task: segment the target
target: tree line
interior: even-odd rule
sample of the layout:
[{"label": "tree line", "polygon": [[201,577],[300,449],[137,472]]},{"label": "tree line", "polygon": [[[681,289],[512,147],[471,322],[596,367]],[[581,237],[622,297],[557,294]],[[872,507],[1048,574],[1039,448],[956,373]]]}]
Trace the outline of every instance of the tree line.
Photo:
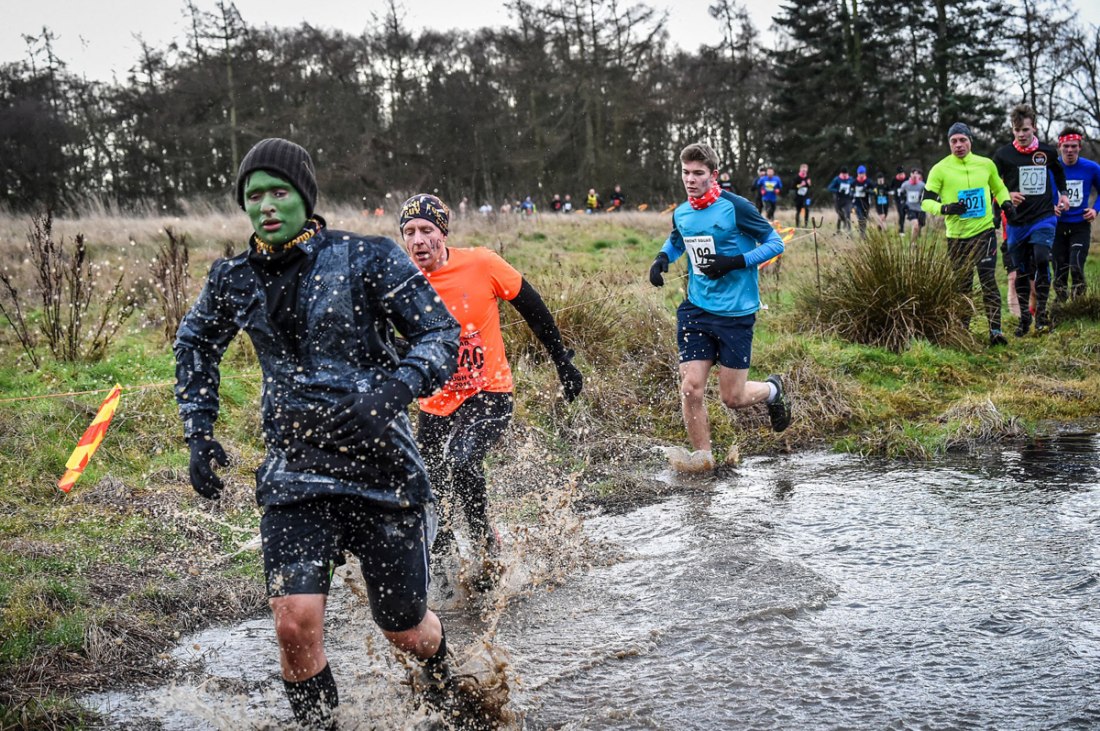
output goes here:
[{"label": "tree line", "polygon": [[467,31],[410,31],[395,0],[360,34],[314,27],[275,28],[250,24],[230,1],[205,8],[189,0],[182,7],[188,35],[160,49],[145,43],[123,81],[90,81],[55,54],[52,30],[28,37],[26,59],[0,66],[0,205],[14,212],[42,208],[64,211],[92,201],[122,210],[182,210],[190,201],[225,201],[243,152],[264,136],[285,136],[312,150],[323,197],[373,208],[412,192],[430,189],[449,201],[548,200],[554,192],[577,194],[622,185],[631,203],[680,199],[675,160],[682,145],[702,138],[713,143],[743,193],[763,160],[787,175],[805,161],[820,180],[844,163],[892,172],[894,165],[930,164],[946,154],[945,129],[959,119],[976,131],[976,152],[987,152],[1008,138],[1006,110],[1024,100],[1039,110],[1045,140],[1069,122],[1100,138],[1100,27],[1080,25],[1063,0],[783,0],[773,15],[775,41],[765,47],[744,6],[736,0],[714,0],[709,15],[723,31],[720,43],[684,51],[669,40],[667,16],[642,2],[628,6],[618,0],[510,0],[508,26]]}]

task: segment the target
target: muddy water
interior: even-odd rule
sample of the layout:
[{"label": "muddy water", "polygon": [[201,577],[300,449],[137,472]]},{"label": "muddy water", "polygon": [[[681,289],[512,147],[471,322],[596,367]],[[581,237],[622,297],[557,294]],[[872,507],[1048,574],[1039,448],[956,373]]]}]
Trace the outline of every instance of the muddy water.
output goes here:
[{"label": "muddy water", "polygon": [[[752,459],[719,478],[682,483],[664,473],[676,496],[625,514],[589,517],[583,532],[612,559],[573,573],[555,590],[538,589],[510,602],[496,618],[494,642],[510,651],[515,679],[511,701],[528,729],[813,729],[1100,728],[1100,438],[1070,434],[1011,449],[924,465],[868,462],[855,457],[821,454]],[[182,641],[177,654],[194,661],[194,672],[175,687],[93,698],[117,728],[281,728],[290,715],[277,680],[274,640],[268,619],[236,626]],[[341,691],[345,728],[418,728],[424,721],[399,683],[401,674],[354,595],[338,587],[333,596],[330,654]],[[471,607],[444,614],[467,642],[486,625]]]}]

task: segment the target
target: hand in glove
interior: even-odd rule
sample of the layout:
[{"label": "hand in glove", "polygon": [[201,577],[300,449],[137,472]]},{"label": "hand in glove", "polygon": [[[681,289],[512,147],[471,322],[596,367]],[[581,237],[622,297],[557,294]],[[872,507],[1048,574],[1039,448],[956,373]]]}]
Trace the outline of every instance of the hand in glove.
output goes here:
[{"label": "hand in glove", "polygon": [[346,447],[374,440],[381,436],[396,416],[404,410],[413,399],[414,395],[407,385],[397,379],[391,378],[374,391],[367,393],[356,393],[346,396],[337,403],[332,414],[321,423],[317,430],[320,439],[337,447]]},{"label": "hand in glove", "polygon": [[218,499],[224,486],[224,482],[216,473],[211,464],[212,460],[220,466],[224,467],[228,465],[228,458],[225,451],[218,441],[209,435],[196,434],[189,437],[190,455],[189,473],[191,483],[196,492],[205,498],[213,500]]},{"label": "hand in glove", "polygon": [[662,251],[656,257],[649,271],[649,279],[652,285],[656,287],[660,287],[664,285],[663,274],[669,272],[669,258],[667,254]]},{"label": "hand in glove", "polygon": [[737,269],[741,269],[745,267],[745,259],[743,255],[728,256],[713,254],[709,254],[704,257],[702,262],[698,267],[699,271],[712,280],[720,278],[726,274]]},{"label": "hand in glove", "polygon": [[1016,207],[1010,199],[1001,204],[1001,209],[1010,223],[1015,219],[1016,213]]},{"label": "hand in glove", "polygon": [[941,208],[941,214],[945,216],[950,215],[961,215],[967,212],[968,209],[965,203],[959,202],[953,202],[955,203],[943,204]]},{"label": "hand in glove", "polygon": [[567,402],[571,402],[581,393],[583,386],[583,378],[581,373],[572,362],[574,351],[570,349],[554,359],[558,377],[563,389],[564,398]]}]

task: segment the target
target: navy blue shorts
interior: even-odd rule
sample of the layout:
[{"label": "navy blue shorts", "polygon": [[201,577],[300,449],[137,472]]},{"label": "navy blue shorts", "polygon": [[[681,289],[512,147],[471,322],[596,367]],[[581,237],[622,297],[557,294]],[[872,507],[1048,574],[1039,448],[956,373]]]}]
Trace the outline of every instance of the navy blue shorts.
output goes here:
[{"label": "navy blue shorts", "polygon": [[359,558],[374,620],[384,631],[399,632],[415,627],[425,617],[429,576],[428,551],[434,531],[434,507],[387,508],[355,496],[329,496],[292,504],[267,507],[260,523],[268,596],[273,597],[297,594],[327,594],[335,567],[344,563],[344,551],[350,552]]},{"label": "navy blue shorts", "polygon": [[681,363],[692,361],[711,361],[732,369],[746,369],[750,368],[755,313],[738,317],[721,316],[709,313],[686,300],[677,309],[677,339]]}]

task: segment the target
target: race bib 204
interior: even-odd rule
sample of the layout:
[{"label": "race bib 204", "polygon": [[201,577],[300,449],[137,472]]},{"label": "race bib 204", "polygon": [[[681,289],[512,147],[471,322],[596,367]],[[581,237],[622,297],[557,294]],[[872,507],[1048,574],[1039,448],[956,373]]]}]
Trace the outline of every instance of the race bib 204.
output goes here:
[{"label": "race bib 204", "polygon": [[713,236],[692,236],[683,238],[687,254],[694,268],[695,273],[699,273],[698,268],[704,261],[707,257],[716,253]]},{"label": "race bib 204", "polygon": [[986,214],[986,197],[984,188],[972,188],[958,191],[958,202],[965,204],[968,210],[958,217],[965,219],[983,218]]},{"label": "race bib 204", "polygon": [[1047,193],[1047,184],[1048,172],[1046,166],[1029,165],[1031,166],[1019,166],[1019,192],[1025,195],[1043,195]]}]

